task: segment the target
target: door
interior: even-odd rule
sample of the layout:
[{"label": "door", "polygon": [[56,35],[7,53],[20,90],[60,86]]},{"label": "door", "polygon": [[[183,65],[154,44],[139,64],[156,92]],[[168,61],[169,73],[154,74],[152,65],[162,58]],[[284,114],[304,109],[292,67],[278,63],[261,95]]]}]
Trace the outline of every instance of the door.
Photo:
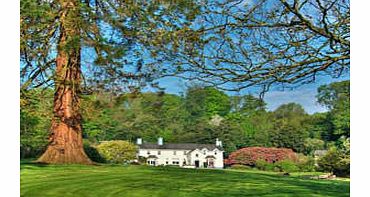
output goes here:
[{"label": "door", "polygon": [[195,167],[198,168],[199,168],[199,160],[195,160]]},{"label": "door", "polygon": [[214,168],[214,161],[213,160],[209,160],[208,165],[209,168]]}]

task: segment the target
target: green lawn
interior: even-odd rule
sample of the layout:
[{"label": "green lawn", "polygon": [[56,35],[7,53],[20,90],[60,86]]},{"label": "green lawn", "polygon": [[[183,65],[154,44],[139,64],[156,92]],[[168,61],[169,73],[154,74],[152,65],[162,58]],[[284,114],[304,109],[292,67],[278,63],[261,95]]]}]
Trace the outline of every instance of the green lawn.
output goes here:
[{"label": "green lawn", "polygon": [[187,196],[191,197],[206,196],[258,196],[296,196],[300,197],[315,196],[349,196],[349,181],[309,180],[296,175],[285,177],[272,173],[268,173],[256,171],[212,170],[170,168],[158,167],[105,165],[93,166],[69,165],[48,165],[24,164],[21,164],[21,196],[26,196],[45,197],[49,196],[56,197],[67,197],[72,196],[76,197],[93,196],[105,197],[108,196],[172,196],[176,197]]}]

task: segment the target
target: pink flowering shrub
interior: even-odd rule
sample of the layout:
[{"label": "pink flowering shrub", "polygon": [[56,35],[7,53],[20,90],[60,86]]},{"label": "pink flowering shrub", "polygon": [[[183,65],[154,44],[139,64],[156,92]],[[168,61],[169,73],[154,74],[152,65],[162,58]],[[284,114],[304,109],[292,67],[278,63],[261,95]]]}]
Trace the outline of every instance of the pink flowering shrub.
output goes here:
[{"label": "pink flowering shrub", "polygon": [[289,160],[296,161],[297,159],[296,153],[291,149],[283,148],[277,148],[255,147],[246,147],[233,152],[229,155],[228,159],[225,159],[225,164],[228,165],[236,165],[234,164],[244,165],[255,166],[258,159],[259,160],[263,160],[269,163],[274,163],[278,161],[287,160]]}]

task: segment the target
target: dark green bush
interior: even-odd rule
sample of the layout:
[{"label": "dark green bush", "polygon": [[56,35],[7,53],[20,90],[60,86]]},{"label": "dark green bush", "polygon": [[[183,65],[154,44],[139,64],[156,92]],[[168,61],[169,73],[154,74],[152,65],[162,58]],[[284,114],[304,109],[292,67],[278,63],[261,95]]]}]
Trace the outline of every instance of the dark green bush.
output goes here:
[{"label": "dark green bush", "polygon": [[109,141],[103,142],[96,147],[99,153],[107,162],[112,163],[120,163],[120,164],[129,162],[132,160],[136,159],[136,155],[137,149],[136,145],[127,141],[117,140],[113,141]]},{"label": "dark green bush", "polygon": [[236,164],[234,166],[233,164],[230,168],[232,169],[243,170],[248,170],[253,169],[251,166],[243,165]]},{"label": "dark green bush", "polygon": [[264,160],[257,160],[256,163],[255,167],[260,170],[269,171],[275,171],[275,167],[273,163],[268,162]]},{"label": "dark green bush", "polygon": [[286,172],[288,173],[295,172],[299,171],[299,168],[295,162],[290,160],[281,160],[283,161],[279,161],[274,164],[276,168],[277,167],[278,168],[280,172]]},{"label": "dark green bush", "polygon": [[21,159],[32,158],[37,158],[41,156],[44,152],[46,150],[46,146],[35,147],[29,146],[22,146],[21,144],[20,151],[20,157]]},{"label": "dark green bush", "polygon": [[84,150],[87,155],[92,161],[100,163],[106,163],[105,159],[101,156],[96,148],[97,147],[87,142],[84,142]]},{"label": "dark green bush", "polygon": [[321,171],[334,173],[337,176],[348,177],[350,174],[350,161],[349,154],[347,154],[342,151],[335,148],[331,148],[323,157],[318,160],[318,169]]},{"label": "dark green bush", "polygon": [[311,156],[306,156],[302,154],[298,154],[298,160],[296,164],[299,169],[300,172],[312,172],[316,170],[315,161],[315,159]]},{"label": "dark green bush", "polygon": [[146,161],[147,163],[147,158],[142,156],[139,156],[138,159],[139,164],[147,164]]},{"label": "dark green bush", "polygon": [[289,172],[287,173],[300,171],[300,169],[297,164],[297,163],[291,160],[284,160],[273,163],[270,163],[264,160],[257,160],[255,167],[260,170],[268,171],[285,172]]}]

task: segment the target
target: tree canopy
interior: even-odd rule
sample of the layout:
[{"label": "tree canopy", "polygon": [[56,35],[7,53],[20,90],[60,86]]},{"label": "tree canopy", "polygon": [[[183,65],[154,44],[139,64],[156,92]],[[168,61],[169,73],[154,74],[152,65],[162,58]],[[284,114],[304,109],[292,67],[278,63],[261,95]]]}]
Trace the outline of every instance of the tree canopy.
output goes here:
[{"label": "tree canopy", "polygon": [[[294,103],[283,104],[272,112],[260,107],[266,105],[264,101],[252,95],[230,96],[214,89],[209,94],[210,87],[191,87],[184,96],[164,93],[144,92],[138,94],[126,93],[112,97],[109,92],[105,93],[99,92],[89,95],[85,95],[81,98],[84,133],[83,137],[86,144],[97,145],[102,141],[117,140],[126,140],[133,142],[139,137],[148,142],[156,142],[158,137],[163,137],[165,142],[194,143],[209,143],[213,144],[216,138],[222,140],[226,155],[241,148],[254,146],[290,148],[297,152],[311,154],[316,150],[326,149],[335,145],[339,150],[346,138],[341,138],[342,134],[336,133],[335,120],[332,114],[338,112],[333,110],[323,113],[307,114],[300,104]],[[21,127],[21,145],[22,157],[36,157],[46,148],[50,119],[52,100],[52,90],[47,94],[41,95],[41,90],[34,89],[28,97],[22,96]],[[211,105],[205,105],[205,101],[212,101],[215,95],[219,95],[230,103],[228,108],[216,116],[209,113],[214,111],[217,102]],[[233,100],[244,100],[240,106],[248,106],[239,111],[229,107],[236,101]],[[203,106],[195,108],[197,113],[192,113],[194,109],[186,107],[190,100],[194,106]],[[345,119],[343,124],[349,124],[349,119]]]}]

